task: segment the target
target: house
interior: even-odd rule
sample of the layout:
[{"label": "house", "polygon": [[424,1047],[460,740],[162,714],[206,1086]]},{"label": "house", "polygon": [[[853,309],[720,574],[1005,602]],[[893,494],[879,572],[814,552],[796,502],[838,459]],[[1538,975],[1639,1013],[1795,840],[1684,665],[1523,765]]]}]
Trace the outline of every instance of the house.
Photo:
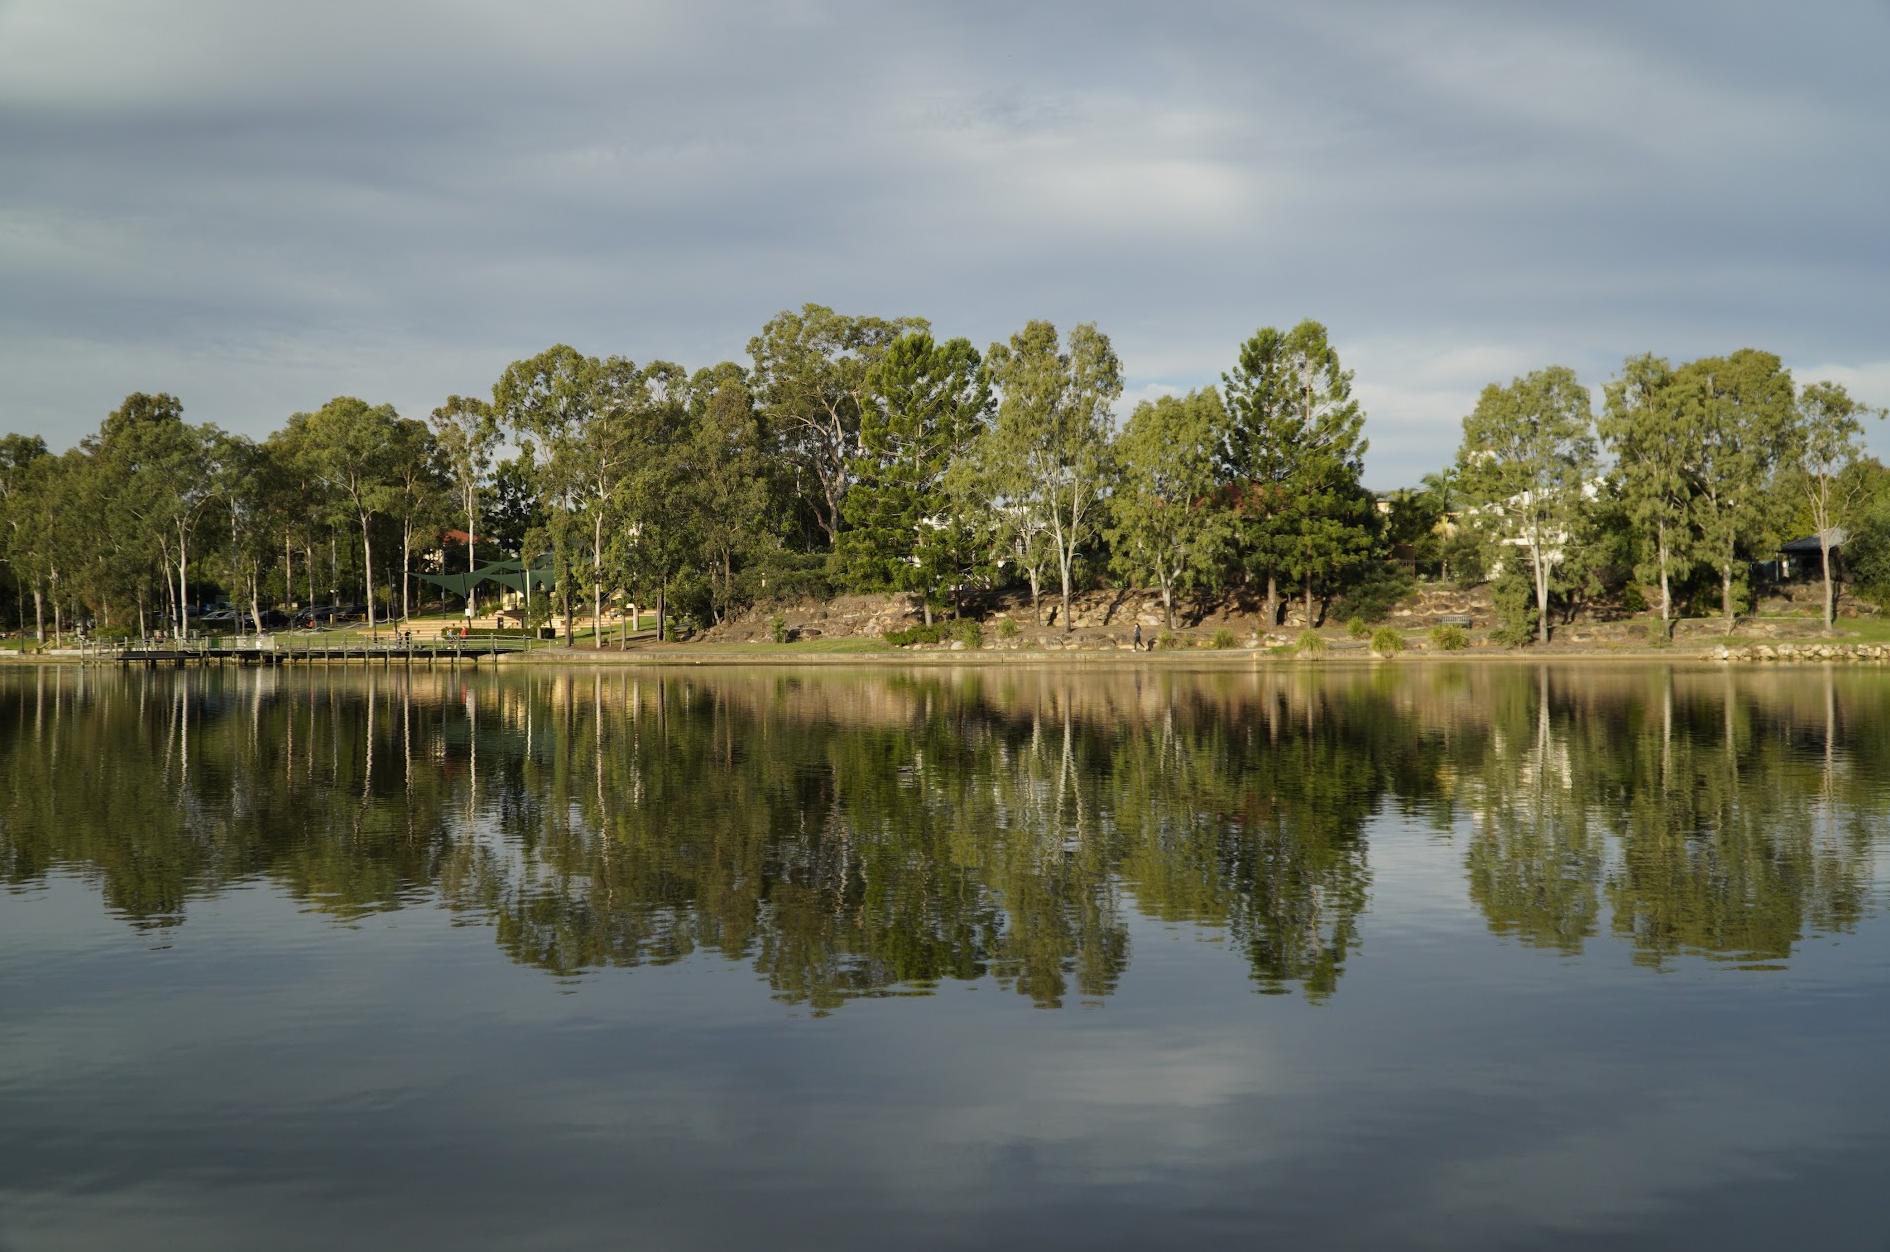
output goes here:
[{"label": "house", "polygon": [[1849,535],[1843,528],[1835,527],[1788,541],[1779,546],[1775,561],[1771,563],[1775,568],[1774,576],[1779,583],[1801,578],[1808,579],[1821,578],[1823,571],[1822,554],[1824,543],[1828,541],[1835,573],[1839,567],[1840,552]]}]

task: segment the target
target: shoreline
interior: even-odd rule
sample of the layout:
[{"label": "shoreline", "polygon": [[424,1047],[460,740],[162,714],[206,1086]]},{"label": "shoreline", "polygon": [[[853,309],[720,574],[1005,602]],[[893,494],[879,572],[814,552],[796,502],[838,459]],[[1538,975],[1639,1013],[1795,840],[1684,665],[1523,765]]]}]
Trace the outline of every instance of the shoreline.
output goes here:
[{"label": "shoreline", "polygon": [[[690,668],[701,667],[814,668],[834,667],[991,668],[1021,667],[1108,670],[1225,670],[1258,667],[1314,670],[1322,667],[1377,668],[1418,665],[1596,664],[1600,663],[1799,666],[1810,664],[1858,666],[1871,664],[1870,658],[1794,658],[1766,661],[1720,658],[1716,645],[1706,650],[1668,648],[1473,649],[1451,652],[1413,649],[1385,659],[1360,649],[1310,656],[1244,648],[1132,652],[1122,649],[1057,650],[1035,649],[801,651],[794,645],[709,645],[599,650],[553,646],[481,659],[472,669],[538,667],[587,668]],[[0,652],[0,666],[92,666],[117,669],[115,663],[93,661],[76,654]],[[313,664],[348,668],[358,661],[326,661]]]}]

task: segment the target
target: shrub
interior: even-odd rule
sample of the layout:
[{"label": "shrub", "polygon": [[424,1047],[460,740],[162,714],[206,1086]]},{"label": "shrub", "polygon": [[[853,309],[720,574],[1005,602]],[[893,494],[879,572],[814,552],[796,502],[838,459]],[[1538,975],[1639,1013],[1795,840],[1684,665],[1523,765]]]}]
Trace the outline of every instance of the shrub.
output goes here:
[{"label": "shrub", "polygon": [[983,631],[980,623],[970,618],[960,618],[947,623],[947,637],[952,640],[964,643],[967,648],[975,649],[983,647]]},{"label": "shrub", "polygon": [[1017,638],[1021,632],[1019,626],[1013,618],[1005,617],[998,622],[996,629],[997,637],[1003,640],[1009,640]]},{"label": "shrub", "polygon": [[1463,627],[1452,624],[1435,626],[1430,633],[1432,645],[1440,651],[1453,652],[1463,650],[1469,646],[1470,641],[1468,633]]},{"label": "shrub", "polygon": [[1366,639],[1372,634],[1372,628],[1360,617],[1355,615],[1348,619],[1345,624],[1348,635],[1354,639]]},{"label": "shrub", "polygon": [[784,617],[776,613],[770,620],[770,629],[773,642],[777,644],[784,644],[790,641],[790,633]]},{"label": "shrub", "polygon": [[970,618],[927,624],[884,632],[883,639],[897,648],[921,644],[933,644],[956,641],[964,643],[967,648],[980,648],[983,643],[982,626]]},{"label": "shrub", "polygon": [[1357,617],[1367,624],[1382,621],[1398,603],[1412,593],[1417,582],[1405,565],[1390,561],[1370,561],[1358,568],[1335,606],[1335,612],[1346,618]]},{"label": "shrub", "polygon": [[1215,632],[1211,640],[1211,646],[1217,650],[1226,650],[1235,648],[1238,642],[1237,637],[1231,629],[1223,627]]},{"label": "shrub", "polygon": [[1174,650],[1183,647],[1183,641],[1181,637],[1169,631],[1164,631],[1154,640],[1154,648],[1161,650]]},{"label": "shrub", "polygon": [[1404,649],[1405,644],[1402,634],[1388,625],[1373,632],[1370,642],[1371,651],[1376,655],[1389,658],[1396,655]]},{"label": "shrub", "polygon": [[1295,646],[1297,652],[1315,657],[1322,655],[1326,650],[1326,641],[1314,630],[1309,629],[1301,632]]}]

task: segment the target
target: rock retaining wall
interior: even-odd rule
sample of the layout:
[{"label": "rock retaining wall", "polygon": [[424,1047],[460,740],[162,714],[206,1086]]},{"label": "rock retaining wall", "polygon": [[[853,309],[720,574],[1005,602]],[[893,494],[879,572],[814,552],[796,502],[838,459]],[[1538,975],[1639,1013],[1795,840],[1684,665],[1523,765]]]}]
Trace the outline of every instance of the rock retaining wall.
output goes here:
[{"label": "rock retaining wall", "polygon": [[1708,654],[1709,658],[1721,662],[1853,662],[1890,660],[1890,644],[1790,643],[1737,646],[1722,645]]}]

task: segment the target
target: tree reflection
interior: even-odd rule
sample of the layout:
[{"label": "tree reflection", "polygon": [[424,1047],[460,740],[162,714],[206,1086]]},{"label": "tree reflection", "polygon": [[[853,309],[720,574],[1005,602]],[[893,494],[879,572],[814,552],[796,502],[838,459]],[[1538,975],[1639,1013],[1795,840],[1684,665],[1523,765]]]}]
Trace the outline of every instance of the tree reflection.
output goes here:
[{"label": "tree reflection", "polygon": [[748,964],[778,998],[824,1013],[855,997],[921,993],[945,981],[989,979],[1044,1007],[1109,996],[1126,973],[1134,916],[1225,934],[1262,992],[1329,997],[1364,942],[1374,828],[1427,826],[1459,846],[1469,900],[1495,933],[1568,955],[1611,933],[1653,967],[1690,955],[1776,965],[1809,935],[1850,929],[1868,909],[1890,742],[1871,677],[1435,666],[1401,671],[1276,669],[1215,674],[965,671],[835,676],[536,671],[505,677],[416,671],[17,673],[0,682],[0,872],[14,885],[75,871],[95,884],[109,908],[136,926],[175,926],[195,901],[256,880],[341,919],[431,901],[487,926],[509,958],[555,973],[672,962],[702,951]]}]

